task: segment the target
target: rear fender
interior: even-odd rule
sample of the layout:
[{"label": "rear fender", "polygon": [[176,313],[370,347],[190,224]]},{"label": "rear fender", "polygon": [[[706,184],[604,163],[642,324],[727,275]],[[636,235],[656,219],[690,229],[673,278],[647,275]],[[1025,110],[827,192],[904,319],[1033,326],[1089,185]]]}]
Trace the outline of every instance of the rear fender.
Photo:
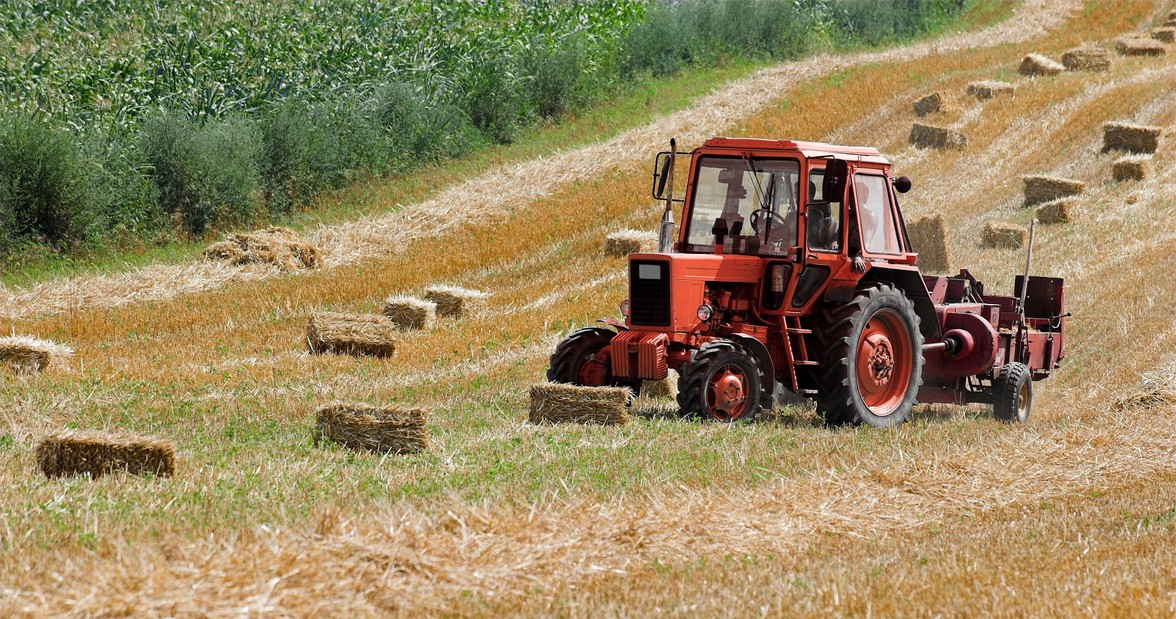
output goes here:
[{"label": "rear fender", "polygon": [[938,341],[942,336],[942,329],[939,319],[923,278],[916,269],[909,270],[881,267],[876,266],[869,269],[858,286],[873,283],[890,283],[901,289],[914,305],[915,311],[920,320],[920,330],[925,341],[929,342]]}]

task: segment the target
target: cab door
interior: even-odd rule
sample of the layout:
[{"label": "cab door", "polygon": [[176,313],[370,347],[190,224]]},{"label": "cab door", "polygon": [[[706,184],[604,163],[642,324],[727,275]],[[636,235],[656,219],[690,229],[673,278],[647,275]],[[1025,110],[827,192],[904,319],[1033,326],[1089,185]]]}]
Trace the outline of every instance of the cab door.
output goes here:
[{"label": "cab door", "polygon": [[846,187],[849,177],[849,167],[847,161],[836,159],[818,159],[810,162],[802,222],[801,249],[798,264],[799,270],[789,301],[789,314],[805,314],[810,307],[821,299],[824,290],[845,265],[846,225]]}]

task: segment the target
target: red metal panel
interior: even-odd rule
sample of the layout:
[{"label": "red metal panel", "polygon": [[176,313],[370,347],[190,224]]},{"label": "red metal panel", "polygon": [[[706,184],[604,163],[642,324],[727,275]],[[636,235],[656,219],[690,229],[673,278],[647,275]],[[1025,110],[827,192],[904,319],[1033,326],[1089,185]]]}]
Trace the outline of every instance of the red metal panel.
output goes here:
[{"label": "red metal panel", "polygon": [[669,338],[666,334],[653,332],[625,331],[614,337],[610,345],[610,358],[612,366],[612,375],[616,378],[655,380],[664,379],[668,374],[666,350]]}]

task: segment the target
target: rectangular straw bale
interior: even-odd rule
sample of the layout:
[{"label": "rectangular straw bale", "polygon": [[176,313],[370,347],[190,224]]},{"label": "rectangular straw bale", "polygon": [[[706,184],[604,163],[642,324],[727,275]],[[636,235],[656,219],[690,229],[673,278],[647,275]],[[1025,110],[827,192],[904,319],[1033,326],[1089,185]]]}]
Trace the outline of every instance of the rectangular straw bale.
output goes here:
[{"label": "rectangular straw bale", "polygon": [[1027,175],[1022,177],[1024,185],[1025,206],[1030,206],[1070,196],[1081,194],[1084,190],[1085,184],[1080,181],[1044,175]]},{"label": "rectangular straw bale", "polygon": [[918,264],[922,273],[939,274],[948,274],[952,273],[950,252],[947,242],[947,233],[945,220],[940,214],[916,220],[907,224],[907,232],[914,251],[918,253]]},{"label": "rectangular straw bale", "polygon": [[320,407],[316,412],[316,423],[314,442],[317,446],[323,437],[353,450],[368,451],[382,453],[409,454],[425,451],[430,447],[426,424],[427,414],[424,409],[396,406],[379,408],[363,403],[333,403]]},{"label": "rectangular straw bale", "polygon": [[1111,122],[1104,124],[1104,141],[1103,152],[1114,150],[1120,150],[1134,153],[1147,154],[1154,153],[1158,147],[1159,140],[1162,134],[1162,128],[1157,126],[1147,126],[1121,122]]},{"label": "rectangular straw bale", "polygon": [[1071,223],[1076,201],[1069,198],[1064,198],[1045,203],[1038,207],[1035,212],[1035,218],[1043,224],[1050,224]]},{"label": "rectangular straw bale", "polygon": [[93,478],[121,471],[137,475],[151,474],[161,476],[170,476],[174,474],[174,447],[168,442],[153,438],[92,432],[69,431],[50,435],[43,438],[35,449],[35,459],[42,472],[49,478],[85,474]]},{"label": "rectangular straw bale", "polygon": [[967,87],[967,94],[974,96],[980,99],[991,99],[997,96],[1007,94],[1011,94],[1015,92],[1015,85],[1007,82],[991,81],[979,81],[970,83]]},{"label": "rectangular straw bale", "polygon": [[1151,32],[1151,37],[1160,42],[1170,44],[1176,42],[1176,28],[1172,28],[1162,28],[1156,29]]},{"label": "rectangular straw bale", "polygon": [[994,248],[1007,248],[1016,249],[1023,246],[1027,237],[1028,233],[1024,227],[1009,223],[992,221],[986,224],[982,231],[981,238],[982,245]]},{"label": "rectangular straw bale", "polygon": [[1091,47],[1082,47],[1068,51],[1062,55],[1062,62],[1066,69],[1072,71],[1091,71],[1100,72],[1110,70],[1111,60],[1109,52],[1103,48]]},{"label": "rectangular straw bale", "polygon": [[398,295],[385,298],[382,313],[391,320],[396,327],[402,330],[427,329],[431,327],[436,317],[436,304],[432,301],[404,295]]},{"label": "rectangular straw bale", "polygon": [[1161,56],[1166,54],[1166,49],[1163,44],[1150,38],[1125,38],[1116,41],[1116,50],[1120,55],[1129,56]]},{"label": "rectangular straw bale", "polygon": [[555,423],[574,423],[604,425],[619,425],[627,423],[629,419],[627,408],[632,393],[627,387],[592,387],[555,383],[543,383],[533,385],[530,390],[530,406],[529,419],[532,424]]},{"label": "rectangular straw bale", "polygon": [[914,123],[908,140],[916,146],[924,148],[950,149],[962,149],[967,143],[967,137],[953,129],[932,126],[919,123]]},{"label": "rectangular straw bale", "polygon": [[54,342],[26,336],[7,336],[0,338],[0,366],[4,366],[17,374],[33,374],[41,371],[56,361],[66,358],[72,354],[72,348]]},{"label": "rectangular straw bale", "polygon": [[1169,16],[1171,17],[1161,25],[1164,28],[1176,28],[1176,17]]},{"label": "rectangular straw bale", "polygon": [[203,253],[205,259],[211,261],[223,261],[235,265],[255,263],[273,265],[284,271],[315,268],[321,264],[321,252],[319,248],[306,240],[292,230],[282,227],[272,227],[246,234],[232,234],[225,240],[209,246]]},{"label": "rectangular straw bale", "polygon": [[658,239],[656,232],[625,229],[610,234],[607,236],[604,248],[605,255],[613,257],[624,257],[631,253],[636,253],[655,250]]},{"label": "rectangular straw bale", "polygon": [[1112,173],[1115,181],[1141,181],[1145,179],[1147,175],[1147,171],[1148,159],[1142,158],[1123,158],[1116,161],[1112,164]]},{"label": "rectangular straw bale", "polygon": [[955,107],[954,97],[948,92],[936,92],[927,95],[917,100],[912,104],[915,112],[919,117],[923,117],[933,113],[942,113],[952,111]]},{"label": "rectangular straw bale", "polygon": [[358,356],[391,357],[395,351],[395,343],[396,327],[389,318],[381,315],[353,315],[329,312],[315,314],[309,321],[306,330],[306,338],[310,351],[317,354],[334,353]]},{"label": "rectangular straw bale", "polygon": [[1175,22],[1176,22],[1176,10],[1174,10],[1169,13],[1168,17],[1168,21]]},{"label": "rectangular straw bale", "polygon": [[487,300],[490,295],[486,292],[445,285],[437,285],[426,288],[424,297],[436,305],[435,311],[438,316],[456,318],[485,309],[487,305]]},{"label": "rectangular straw bale", "polygon": [[669,375],[664,379],[660,380],[644,380],[641,384],[639,396],[649,398],[676,398],[678,393],[677,382],[677,373],[671,370]]},{"label": "rectangular straw bale", "polygon": [[1018,69],[1019,74],[1033,77],[1045,75],[1057,75],[1064,71],[1065,67],[1061,64],[1043,55],[1035,53],[1031,53],[1024,57]]}]

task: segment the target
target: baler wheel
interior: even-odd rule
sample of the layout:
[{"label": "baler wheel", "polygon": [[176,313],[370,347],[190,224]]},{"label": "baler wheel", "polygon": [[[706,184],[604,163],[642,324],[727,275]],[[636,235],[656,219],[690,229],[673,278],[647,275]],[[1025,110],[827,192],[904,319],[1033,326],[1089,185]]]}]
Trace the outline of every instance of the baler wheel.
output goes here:
[{"label": "baler wheel", "polygon": [[608,360],[607,348],[616,333],[610,330],[597,327],[590,327],[575,331],[558,344],[550,359],[550,364],[546,376],[549,381],[584,386],[621,386],[628,387],[636,392],[641,384],[613,378]]},{"label": "baler wheel", "polygon": [[1003,367],[1001,372],[994,384],[994,390],[993,411],[996,418],[1005,422],[1012,422],[1025,423],[1029,416],[1032,403],[1032,383],[1030,370],[1025,364],[1014,362]]},{"label": "baler wheel", "polygon": [[818,333],[818,340],[824,351],[820,366],[818,409],[828,425],[863,424],[877,427],[897,426],[907,420],[921,384],[924,359],[921,350],[923,341],[913,303],[897,288],[888,284],[879,284],[863,290],[848,304],[829,308],[823,318],[823,326]]},{"label": "baler wheel", "polygon": [[715,340],[702,346],[680,372],[678,402],[682,414],[687,415],[697,414],[715,421],[727,423],[754,419],[761,411],[761,371],[755,357],[739,344],[726,340]]}]

